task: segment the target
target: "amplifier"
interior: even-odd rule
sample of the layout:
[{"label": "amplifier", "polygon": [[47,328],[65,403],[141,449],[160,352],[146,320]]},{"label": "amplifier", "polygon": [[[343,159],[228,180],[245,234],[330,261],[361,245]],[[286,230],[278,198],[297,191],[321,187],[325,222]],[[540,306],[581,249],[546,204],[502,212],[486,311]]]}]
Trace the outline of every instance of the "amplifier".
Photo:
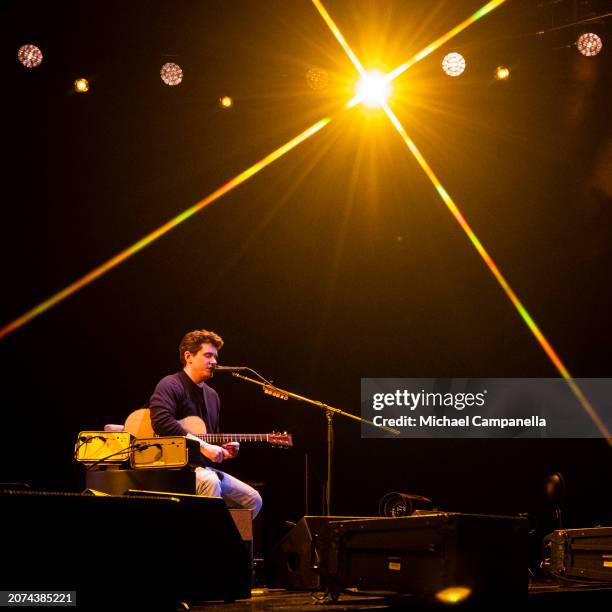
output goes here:
[{"label": "amplifier", "polygon": [[456,596],[473,600],[484,598],[498,599],[502,593],[504,600],[526,598],[528,582],[527,519],[523,517],[509,517],[452,513],[432,513],[415,516],[330,522],[319,538],[320,572],[322,586],[337,594],[347,588],[388,591],[447,602],[457,602]]},{"label": "amplifier", "polygon": [[93,464],[91,463],[119,464],[128,461],[130,457],[130,448],[134,436],[128,432],[85,431],[81,431],[78,436],[75,446],[74,456],[76,460],[82,463]]},{"label": "amplifier", "polygon": [[544,556],[543,567],[549,571],[552,575],[558,578],[576,579],[612,583],[612,527],[556,530],[544,538]]},{"label": "amplifier", "polygon": [[131,467],[135,469],[178,468],[190,465],[200,465],[200,442],[181,436],[173,437],[165,437],[143,438],[134,442],[130,456]]}]

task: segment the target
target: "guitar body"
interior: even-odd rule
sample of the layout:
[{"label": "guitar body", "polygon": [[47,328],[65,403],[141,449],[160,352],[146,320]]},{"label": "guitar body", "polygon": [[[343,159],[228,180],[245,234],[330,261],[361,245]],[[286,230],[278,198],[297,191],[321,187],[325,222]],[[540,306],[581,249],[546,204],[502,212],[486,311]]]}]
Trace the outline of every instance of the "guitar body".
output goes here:
[{"label": "guitar body", "polygon": [[[150,411],[148,408],[142,408],[131,413],[125,421],[124,430],[130,433],[137,438],[151,438],[156,436],[151,422]],[[196,435],[202,435],[207,433],[205,422],[200,417],[194,416],[188,416],[178,421],[187,432]]]}]

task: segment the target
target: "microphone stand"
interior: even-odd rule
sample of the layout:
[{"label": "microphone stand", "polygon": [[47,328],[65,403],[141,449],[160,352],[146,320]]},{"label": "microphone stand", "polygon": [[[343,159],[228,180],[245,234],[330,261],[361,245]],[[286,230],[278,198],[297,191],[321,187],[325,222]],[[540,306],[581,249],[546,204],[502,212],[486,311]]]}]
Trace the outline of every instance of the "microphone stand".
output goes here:
[{"label": "microphone stand", "polygon": [[394,428],[376,425],[372,422],[319,401],[311,399],[283,389],[279,388],[267,381],[263,382],[236,372],[232,372],[232,376],[236,377],[251,383],[261,386],[266,394],[285,400],[290,398],[316,406],[325,412],[327,427],[327,477],[325,486],[324,515],[331,516],[332,471],[333,448],[334,440],[333,417],[338,415],[358,421],[384,430],[399,436],[400,431]]}]

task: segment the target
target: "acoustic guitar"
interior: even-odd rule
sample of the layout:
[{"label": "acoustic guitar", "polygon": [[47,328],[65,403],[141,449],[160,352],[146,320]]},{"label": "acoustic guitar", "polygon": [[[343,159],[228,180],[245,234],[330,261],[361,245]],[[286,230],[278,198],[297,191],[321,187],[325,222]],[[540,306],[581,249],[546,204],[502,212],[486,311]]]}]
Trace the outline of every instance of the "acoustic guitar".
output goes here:
[{"label": "acoustic guitar", "polygon": [[[264,443],[280,447],[287,448],[292,446],[292,435],[287,433],[207,433],[205,422],[198,416],[189,416],[179,420],[184,429],[189,433],[206,442],[219,445],[229,442],[242,442]],[[150,411],[147,407],[131,412],[126,421],[123,429],[138,438],[147,438],[156,437],[151,420]]]}]

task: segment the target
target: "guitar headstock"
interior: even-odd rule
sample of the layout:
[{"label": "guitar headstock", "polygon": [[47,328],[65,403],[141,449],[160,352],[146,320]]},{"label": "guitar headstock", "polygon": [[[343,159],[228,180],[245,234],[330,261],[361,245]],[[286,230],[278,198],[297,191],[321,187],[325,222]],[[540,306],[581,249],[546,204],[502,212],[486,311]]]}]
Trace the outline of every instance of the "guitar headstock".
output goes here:
[{"label": "guitar headstock", "polygon": [[271,445],[280,447],[284,448],[288,448],[293,446],[292,435],[286,432],[274,432],[268,435],[268,441]]}]

